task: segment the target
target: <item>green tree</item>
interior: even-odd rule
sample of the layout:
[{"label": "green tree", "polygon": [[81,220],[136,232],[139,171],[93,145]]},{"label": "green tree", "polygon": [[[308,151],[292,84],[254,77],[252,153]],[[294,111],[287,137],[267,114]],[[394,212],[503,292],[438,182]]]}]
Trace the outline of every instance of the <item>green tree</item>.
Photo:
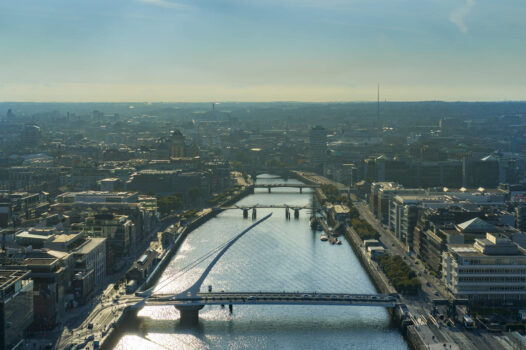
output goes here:
[{"label": "green tree", "polygon": [[197,187],[193,187],[188,190],[188,194],[193,204],[195,202],[202,194],[203,193],[201,188]]},{"label": "green tree", "polygon": [[182,206],[182,201],[179,196],[173,195],[172,196],[160,197],[157,202],[158,204],[159,209],[162,215],[165,215],[171,212],[171,211],[180,209]]}]

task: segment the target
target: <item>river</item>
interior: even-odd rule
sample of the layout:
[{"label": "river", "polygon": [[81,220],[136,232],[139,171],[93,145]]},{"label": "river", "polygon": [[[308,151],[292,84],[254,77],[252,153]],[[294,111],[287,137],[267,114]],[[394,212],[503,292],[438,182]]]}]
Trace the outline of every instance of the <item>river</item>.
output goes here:
[{"label": "river", "polygon": [[[248,305],[234,307],[233,315],[218,306],[208,306],[200,311],[200,325],[196,328],[184,328],[178,324],[179,313],[174,307],[145,307],[138,313],[139,319],[133,326],[128,325],[118,331],[124,333],[114,349],[363,349],[409,349],[398,329],[391,327],[388,311],[379,307],[335,306],[298,306]],[[340,245],[333,245],[319,240],[319,233],[313,233],[309,226],[310,211],[302,210],[299,219],[285,220],[285,209],[258,209],[257,217],[261,218],[272,210],[274,215],[245,235],[222,257],[203,284],[202,291],[212,284],[214,291],[301,291],[310,292],[374,293],[375,289],[346,240]],[[207,264],[202,264],[176,279],[172,277],[184,266],[231,238],[252,223],[252,218],[243,219],[241,210],[228,210],[205,223],[190,234],[164,272],[156,288],[157,292],[167,293],[182,291],[196,280]],[[274,188],[270,194],[264,189],[256,189],[256,193],[239,201],[237,205],[262,204],[287,204],[293,206],[312,205],[314,200],[313,192],[306,188],[301,195],[298,189],[288,188]],[[282,183],[286,180],[269,176],[260,176],[257,183]],[[290,178],[289,183],[301,183]]]}]

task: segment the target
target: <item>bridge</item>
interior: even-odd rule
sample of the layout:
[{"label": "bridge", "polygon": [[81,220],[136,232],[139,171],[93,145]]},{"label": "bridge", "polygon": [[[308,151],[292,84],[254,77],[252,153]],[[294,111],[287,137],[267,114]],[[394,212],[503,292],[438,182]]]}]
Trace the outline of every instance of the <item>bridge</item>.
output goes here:
[{"label": "bridge", "polygon": [[220,247],[221,249],[194,284],[184,291],[177,294],[153,294],[154,288],[141,292],[136,293],[136,297],[141,298],[131,307],[136,310],[144,305],[174,305],[180,312],[180,322],[184,324],[197,324],[199,319],[199,310],[206,305],[223,305],[228,304],[231,313],[234,304],[243,305],[329,305],[352,306],[370,306],[393,307],[397,304],[397,295],[364,294],[300,292],[221,292],[212,293],[212,287],[208,286],[208,294],[200,291],[202,284],[212,269],[219,260],[234,243],[255,227],[271,217],[271,213],[254,223]]},{"label": "bridge", "polygon": [[223,305],[227,304],[232,305],[238,304],[239,305],[344,305],[394,307],[397,302],[396,296],[386,295],[355,294],[335,293],[301,292],[263,292],[220,292],[198,293],[192,297],[184,298],[171,295],[156,294],[146,301],[146,305],[151,305],[198,306],[204,303],[208,305]]},{"label": "bridge", "polygon": [[295,219],[299,218],[300,210],[318,210],[320,209],[313,206],[304,205],[306,206],[292,206],[284,204],[280,205],[266,205],[254,204],[256,205],[237,206],[239,205],[228,206],[213,208],[215,210],[224,210],[239,209],[243,211],[243,217],[248,219],[248,214],[249,210],[252,210],[252,219],[256,219],[257,215],[257,209],[285,209],[285,213],[286,219],[290,219],[290,211],[293,210]]},{"label": "bridge", "polygon": [[274,188],[299,188],[301,194],[304,187],[305,188],[318,188],[321,186],[317,184],[285,184],[281,183],[283,184],[258,184],[252,185],[252,188],[267,188],[269,193],[271,193],[271,189]]}]

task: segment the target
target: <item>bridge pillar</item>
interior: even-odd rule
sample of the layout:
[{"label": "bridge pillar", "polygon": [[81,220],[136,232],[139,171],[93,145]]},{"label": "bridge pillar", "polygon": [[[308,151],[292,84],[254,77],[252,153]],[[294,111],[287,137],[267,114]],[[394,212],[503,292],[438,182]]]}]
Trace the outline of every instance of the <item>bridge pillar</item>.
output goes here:
[{"label": "bridge pillar", "polygon": [[290,212],[288,207],[286,207],[285,210],[285,215],[287,220],[290,219]]},{"label": "bridge pillar", "polygon": [[303,187],[300,187],[300,195],[302,192]]},{"label": "bridge pillar", "polygon": [[255,206],[252,210],[252,218],[253,220],[257,218],[257,214]]},{"label": "bridge pillar", "polygon": [[233,305],[231,304],[229,304],[229,313],[232,314],[233,314]]},{"label": "bridge pillar", "polygon": [[248,209],[243,209],[243,218],[248,218]]},{"label": "bridge pillar", "polygon": [[180,323],[181,325],[190,326],[197,325],[199,322],[199,310],[203,308],[205,306],[203,305],[197,305],[189,306],[179,305],[174,307],[180,312]]},{"label": "bridge pillar", "polygon": [[272,187],[268,186],[268,193],[271,193],[271,188]]},{"label": "bridge pillar", "polygon": [[294,209],[294,218],[297,219],[299,218],[300,209]]}]

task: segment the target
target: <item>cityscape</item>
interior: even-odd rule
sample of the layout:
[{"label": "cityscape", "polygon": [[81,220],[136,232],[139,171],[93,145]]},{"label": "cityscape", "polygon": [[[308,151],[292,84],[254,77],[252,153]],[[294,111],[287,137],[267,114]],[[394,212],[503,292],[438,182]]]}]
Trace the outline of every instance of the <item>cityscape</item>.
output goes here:
[{"label": "cityscape", "polygon": [[477,0],[416,1],[294,0],[128,0],[79,2],[26,0],[0,3],[0,77],[0,349],[292,349],[507,350],[526,349],[526,92],[524,3],[512,0],[498,4]]}]

